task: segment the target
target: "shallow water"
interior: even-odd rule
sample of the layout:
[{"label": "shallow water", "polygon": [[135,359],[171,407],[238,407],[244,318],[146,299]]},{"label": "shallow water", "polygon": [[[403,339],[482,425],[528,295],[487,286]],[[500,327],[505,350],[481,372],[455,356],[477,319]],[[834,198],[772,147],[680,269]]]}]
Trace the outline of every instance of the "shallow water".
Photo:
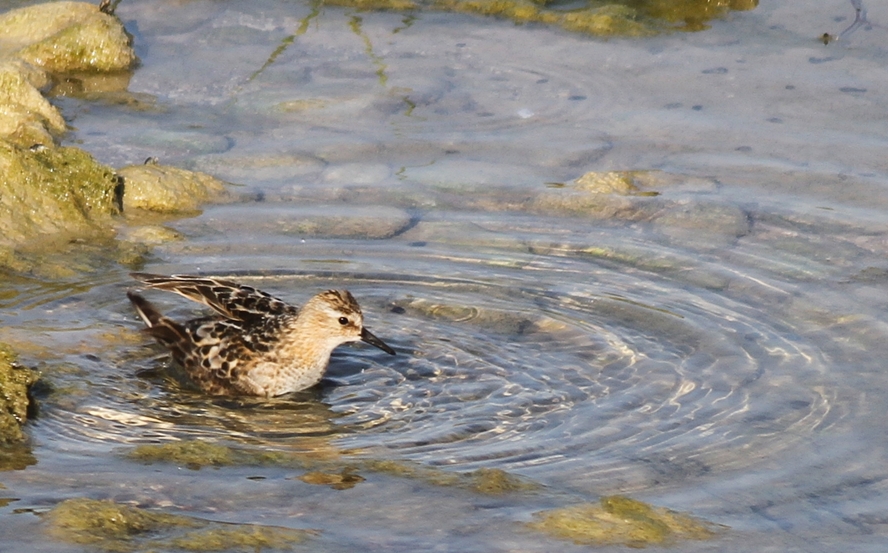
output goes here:
[{"label": "shallow water", "polygon": [[[149,345],[124,295],[133,283],[119,266],[55,285],[23,279],[4,300],[0,340],[11,343],[53,383],[38,419],[28,426],[35,465],[0,474],[0,497],[16,498],[0,509],[0,550],[82,550],[49,538],[39,514],[68,496],[102,498],[214,520],[320,530],[306,548],[329,550],[551,551],[586,550],[521,528],[534,512],[621,493],[731,527],[714,540],[673,544],[680,551],[881,551],[888,533],[884,417],[888,344],[888,247],[884,109],[888,105],[887,30],[873,26],[826,47],[815,39],[824,32],[839,33],[854,20],[850,3],[805,1],[735,13],[706,32],[607,42],[543,27],[439,13],[364,13],[283,2],[134,2],[118,8],[143,63],[130,82],[130,100],[58,98],[73,128],[71,140],[115,167],[157,156],[162,162],[199,169],[238,184],[242,201],[208,208],[199,216],[170,223],[185,239],[157,247],[146,271],[227,275],[298,304],[325,287],[346,286],[362,303],[368,328],[400,352],[393,359],[370,347],[343,347],[334,354],[327,381],[316,390],[272,400],[208,400],[167,375],[163,353]],[[536,493],[493,498],[384,472],[360,471],[364,481],[344,490],[304,483],[296,466],[241,464],[196,470],[165,463],[146,465],[126,459],[132,446],[198,438],[358,465],[360,459],[393,460],[455,472],[498,467],[545,486]],[[652,188],[660,195],[615,198],[590,216],[577,213],[582,194],[568,183],[588,171],[654,169],[673,175]],[[151,298],[179,319],[201,310],[158,292]],[[888,9],[868,4],[870,21],[888,23]]]}]

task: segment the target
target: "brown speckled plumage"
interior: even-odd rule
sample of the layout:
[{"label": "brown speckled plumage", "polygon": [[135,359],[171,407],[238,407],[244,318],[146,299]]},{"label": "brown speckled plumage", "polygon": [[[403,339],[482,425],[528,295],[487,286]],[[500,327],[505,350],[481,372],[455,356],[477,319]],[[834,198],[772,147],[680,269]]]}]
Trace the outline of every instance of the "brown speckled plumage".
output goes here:
[{"label": "brown speckled plumage", "polygon": [[211,307],[218,315],[196,319],[180,324],[162,315],[152,304],[135,292],[128,292],[129,298],[148,327],[147,331],[159,342],[170,349],[173,357],[200,388],[213,395],[253,395],[270,397],[305,389],[317,383],[326,369],[332,350],[342,343],[363,340],[393,355],[394,351],[364,328],[361,309],[352,295],[346,290],[328,290],[313,297],[300,309],[251,287],[209,277],[173,276],[133,273],[133,277],[142,281],[150,288],[170,291]]}]

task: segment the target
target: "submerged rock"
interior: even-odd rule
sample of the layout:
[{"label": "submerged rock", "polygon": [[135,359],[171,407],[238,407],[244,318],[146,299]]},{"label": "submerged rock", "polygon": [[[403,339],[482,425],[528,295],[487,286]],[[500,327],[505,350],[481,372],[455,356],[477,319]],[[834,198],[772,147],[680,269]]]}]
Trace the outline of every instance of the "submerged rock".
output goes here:
[{"label": "submerged rock", "polygon": [[376,460],[368,459],[362,461],[359,466],[368,471],[387,474],[395,477],[419,480],[435,486],[464,488],[483,495],[502,495],[510,493],[518,493],[538,490],[542,487],[535,482],[506,472],[500,469],[491,469],[483,468],[467,473],[458,473],[396,460]]},{"label": "submerged rock", "polygon": [[682,539],[704,540],[714,537],[722,527],[670,510],[653,506],[624,496],[607,496],[600,499],[600,505],[587,503],[536,513],[529,527],[557,538],[570,540],[578,544],[594,546],[621,545],[638,548],[653,545],[666,545]]},{"label": "submerged rock", "polygon": [[639,199],[621,194],[600,193],[570,188],[566,189],[553,189],[540,194],[527,203],[527,210],[536,213],[555,216],[575,216],[590,217],[596,219],[622,219],[635,220],[646,217],[644,210],[645,203]]},{"label": "submerged rock", "polygon": [[138,536],[143,536],[173,527],[196,527],[200,525],[197,520],[187,517],[153,512],[143,509],[117,504],[109,500],[96,500],[84,498],[77,498],[63,501],[54,507],[47,515],[51,535],[60,540],[73,543],[94,545],[105,549],[126,550],[123,544]]},{"label": "submerged rock", "polygon": [[337,490],[350,489],[366,479],[356,473],[355,467],[345,467],[337,472],[314,471],[308,472],[299,477],[299,480],[309,484],[318,485],[325,485]]},{"label": "submerged rock", "polygon": [[220,444],[195,439],[173,442],[159,445],[151,444],[139,445],[128,451],[125,456],[133,460],[146,463],[167,462],[183,465],[192,470],[198,470],[203,467],[208,466],[218,467],[235,465],[244,466],[285,465],[298,464],[296,457],[286,455],[281,453],[242,448],[235,448]]},{"label": "submerged rock", "polygon": [[[626,171],[594,172],[587,173],[575,180],[575,189],[596,193],[627,195],[643,194],[636,181],[637,177],[646,173],[642,171]],[[648,192],[643,195],[656,195],[656,192]]]},{"label": "submerged rock", "polygon": [[0,444],[19,442],[25,438],[21,428],[27,419],[30,405],[29,389],[37,380],[39,376],[37,372],[15,363],[15,356],[11,349],[4,344],[0,343]]},{"label": "submerged rock", "polygon": [[750,230],[749,216],[737,206],[691,201],[668,206],[652,220],[658,230],[675,242],[698,248],[720,247],[748,234]]},{"label": "submerged rock", "polygon": [[317,531],[245,524],[241,525],[226,525],[214,524],[209,528],[187,532],[183,535],[163,542],[167,546],[180,550],[197,552],[234,551],[256,552],[269,550],[274,551],[293,551],[292,546],[316,535]]},{"label": "submerged rock", "polygon": [[503,495],[505,494],[538,490],[540,486],[534,482],[508,473],[500,469],[480,468],[468,474],[471,482],[470,489],[475,492],[486,495]]},{"label": "submerged rock", "polygon": [[74,498],[61,502],[45,515],[49,534],[59,541],[90,546],[101,550],[122,552],[131,551],[169,550],[192,551],[233,551],[288,550],[295,544],[317,533],[312,531],[248,524],[219,524],[187,516],[169,514],[120,504],[107,500],[97,500],[85,498]]},{"label": "submerged rock", "polygon": [[191,222],[183,223],[180,228],[188,228],[189,224],[200,225],[204,231],[208,229],[221,233],[225,233],[236,227],[239,233],[247,232],[262,235],[364,239],[385,239],[399,234],[411,224],[411,216],[403,210],[387,206],[323,205],[297,205],[293,203],[261,203],[218,206],[206,212],[204,216]]},{"label": "submerged rock", "polygon": [[413,314],[437,320],[444,320],[451,323],[468,324],[481,328],[484,332],[499,333],[509,335],[520,335],[533,333],[546,326],[550,322],[543,317],[538,317],[526,313],[505,311],[487,308],[480,308],[474,305],[464,305],[435,302],[421,298],[410,298],[394,300],[393,305]]},{"label": "submerged rock", "polygon": [[37,461],[32,452],[29,444],[25,443],[4,443],[0,449],[0,472],[11,470],[23,470],[30,466],[35,465]]},{"label": "submerged rock", "polygon": [[679,2],[672,0],[614,0],[609,3],[597,3],[584,7],[570,6],[574,9],[563,9],[561,0],[325,0],[325,4],[350,7],[361,10],[405,10],[430,9],[506,18],[518,23],[539,23],[561,27],[566,30],[600,36],[644,37],[668,30],[698,31],[708,28],[707,21],[724,16],[731,10],[749,10],[758,6],[758,0],[686,0]]},{"label": "submerged rock", "polygon": [[600,219],[617,218],[635,220],[645,218],[656,208],[656,204],[646,200],[650,197],[657,196],[659,192],[645,189],[649,180],[647,171],[623,171],[597,172],[593,171],[585,174],[569,184],[551,183],[546,191],[528,201],[527,208],[531,211],[551,215],[585,216]]}]

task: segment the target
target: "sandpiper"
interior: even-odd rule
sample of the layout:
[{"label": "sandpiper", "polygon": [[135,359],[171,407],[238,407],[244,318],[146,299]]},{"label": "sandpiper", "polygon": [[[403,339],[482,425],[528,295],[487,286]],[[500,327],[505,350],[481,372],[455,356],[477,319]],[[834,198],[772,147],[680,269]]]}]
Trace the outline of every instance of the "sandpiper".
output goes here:
[{"label": "sandpiper", "polygon": [[347,290],[329,290],[315,295],[300,309],[255,288],[216,278],[179,275],[167,276],[132,272],[133,277],[156,289],[170,291],[211,307],[218,314],[188,321],[180,324],[164,316],[149,302],[131,290],[127,295],[148,327],[146,331],[160,343],[170,349],[173,357],[200,388],[211,395],[249,395],[271,397],[306,389],[320,381],[327,367],[332,351],[341,344],[361,340],[392,355],[396,352],[364,327],[361,309],[352,295]]}]

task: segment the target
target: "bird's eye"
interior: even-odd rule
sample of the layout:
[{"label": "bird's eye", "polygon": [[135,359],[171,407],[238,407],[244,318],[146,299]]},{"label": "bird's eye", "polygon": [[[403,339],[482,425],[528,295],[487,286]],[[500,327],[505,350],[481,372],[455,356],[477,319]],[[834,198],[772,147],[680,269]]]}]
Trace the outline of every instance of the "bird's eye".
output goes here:
[{"label": "bird's eye", "polygon": [[338,322],[342,325],[347,325],[349,322],[348,318],[347,318],[343,316],[338,319]]}]

